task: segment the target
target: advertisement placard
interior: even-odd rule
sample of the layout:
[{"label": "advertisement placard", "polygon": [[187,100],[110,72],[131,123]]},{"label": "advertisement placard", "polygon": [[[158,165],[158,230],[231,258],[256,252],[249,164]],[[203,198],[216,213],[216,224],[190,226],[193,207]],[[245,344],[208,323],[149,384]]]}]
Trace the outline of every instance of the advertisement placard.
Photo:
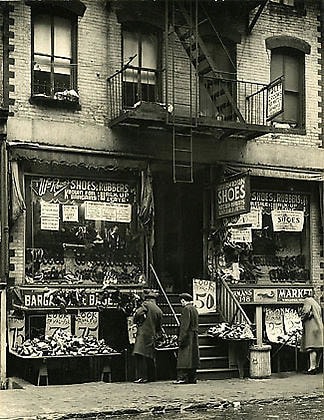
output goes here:
[{"label": "advertisement placard", "polygon": [[284,94],[283,81],[282,77],[281,77],[270,83],[267,89],[267,120],[271,120],[278,115],[283,112],[284,108]]},{"label": "advertisement placard", "polygon": [[206,280],[200,279],[193,279],[193,298],[194,304],[200,314],[212,312],[216,311],[216,285],[215,281]]},{"label": "advertisement placard", "polygon": [[14,349],[25,341],[25,316],[19,318],[15,316],[9,314],[8,319],[8,339],[9,347],[10,349]]},{"label": "advertisement placard", "polygon": [[62,330],[68,334],[71,334],[71,315],[69,314],[53,313],[55,314],[47,314],[46,316],[46,320],[45,335],[50,336],[52,336],[58,329]]},{"label": "advertisement placard", "polygon": [[99,313],[95,311],[80,311],[75,318],[75,335],[82,338],[90,336],[94,337],[98,340],[99,320]]},{"label": "advertisement placard", "polygon": [[228,217],[241,214],[246,213],[250,211],[250,179],[248,175],[238,175],[222,182],[218,186],[216,192],[216,214],[218,218]]}]

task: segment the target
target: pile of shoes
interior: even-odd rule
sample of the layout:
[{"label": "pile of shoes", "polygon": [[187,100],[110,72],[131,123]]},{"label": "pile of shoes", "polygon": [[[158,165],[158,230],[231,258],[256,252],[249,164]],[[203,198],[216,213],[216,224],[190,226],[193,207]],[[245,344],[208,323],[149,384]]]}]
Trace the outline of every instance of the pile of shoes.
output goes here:
[{"label": "pile of shoes", "polygon": [[167,348],[177,348],[178,346],[178,339],[176,335],[168,335],[164,334],[162,335],[156,339],[155,347],[158,349]]},{"label": "pile of shoes", "polygon": [[209,328],[206,332],[206,334],[213,337],[217,337],[225,339],[238,340],[253,340],[255,337],[252,330],[251,326],[245,323],[235,323],[231,324],[225,322],[214,325],[214,326]]},{"label": "pile of shoes", "polygon": [[94,337],[90,336],[82,338],[70,335],[62,330],[58,329],[51,337],[46,335],[44,339],[35,338],[26,340],[20,345],[13,349],[15,353],[21,356],[28,357],[64,356],[77,356],[96,355],[117,353],[118,352],[106,344],[104,340],[98,340]]}]

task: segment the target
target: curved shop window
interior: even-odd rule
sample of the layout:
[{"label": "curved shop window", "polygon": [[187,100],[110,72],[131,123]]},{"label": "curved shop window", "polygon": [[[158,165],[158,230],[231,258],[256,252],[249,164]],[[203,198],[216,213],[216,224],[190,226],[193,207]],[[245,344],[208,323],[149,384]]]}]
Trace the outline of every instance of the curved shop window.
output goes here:
[{"label": "curved shop window", "polygon": [[262,190],[251,190],[250,209],[248,213],[221,220],[219,231],[214,234],[215,260],[216,273],[225,277],[231,283],[270,285],[278,284],[282,285],[310,283],[310,222],[309,217],[310,195],[305,193]]},{"label": "curved shop window", "polygon": [[143,283],[142,240],[137,228],[137,200],[138,194],[136,182],[132,181],[80,179],[74,179],[43,177],[27,177],[26,182],[26,194],[28,204],[26,231],[26,250],[25,279],[27,284],[41,284],[118,285]]}]

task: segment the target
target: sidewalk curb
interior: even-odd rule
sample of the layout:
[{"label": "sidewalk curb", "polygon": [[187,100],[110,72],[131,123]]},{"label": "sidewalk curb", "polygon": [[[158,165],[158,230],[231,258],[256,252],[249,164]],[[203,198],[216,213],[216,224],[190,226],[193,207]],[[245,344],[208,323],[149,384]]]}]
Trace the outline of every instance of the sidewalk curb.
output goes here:
[{"label": "sidewalk curb", "polygon": [[[241,401],[234,401],[222,400],[215,402],[184,404],[179,404],[148,407],[144,409],[129,408],[97,412],[75,413],[61,415],[57,414],[52,414],[51,420],[69,420],[90,419],[103,420],[110,417],[131,415],[135,417],[142,414],[148,414],[159,415],[175,413],[180,413],[194,411],[219,410],[224,410],[230,408],[239,409],[242,405],[261,404],[269,404],[275,401],[278,402],[293,401],[297,399],[309,400],[324,396],[323,393],[319,392],[305,396],[303,395],[287,396],[287,398],[249,399]],[[49,420],[50,416],[38,416],[36,417],[24,418],[24,420]]]}]

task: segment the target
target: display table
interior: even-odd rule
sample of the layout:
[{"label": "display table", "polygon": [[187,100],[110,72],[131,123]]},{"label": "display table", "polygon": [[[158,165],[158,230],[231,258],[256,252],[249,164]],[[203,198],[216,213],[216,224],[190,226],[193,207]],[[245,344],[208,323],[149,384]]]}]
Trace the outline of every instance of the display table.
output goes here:
[{"label": "display table", "polygon": [[[61,369],[64,361],[79,360],[80,362],[87,361],[89,365],[89,369],[91,372],[95,372],[95,377],[91,378],[94,380],[101,381],[105,379],[106,374],[110,383],[111,381],[111,374],[112,368],[111,363],[112,359],[122,355],[122,352],[99,354],[71,355],[45,356],[23,356],[18,354],[11,350],[10,353],[12,356],[20,361],[25,361],[24,366],[25,374],[27,369],[32,369],[36,371],[37,379],[37,385],[39,386],[43,379],[48,386],[49,384],[49,377],[48,373],[49,367]],[[125,374],[127,380],[126,357],[125,359]]]}]

